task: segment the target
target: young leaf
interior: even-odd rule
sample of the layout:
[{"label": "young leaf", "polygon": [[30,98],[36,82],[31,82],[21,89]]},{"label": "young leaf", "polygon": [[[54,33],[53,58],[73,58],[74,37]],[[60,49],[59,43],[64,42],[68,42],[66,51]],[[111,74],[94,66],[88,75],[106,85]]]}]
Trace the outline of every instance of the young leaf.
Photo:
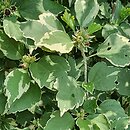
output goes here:
[{"label": "young leaf", "polygon": [[89,25],[87,31],[88,31],[88,35],[89,33],[90,35],[102,29],[102,26],[101,25],[96,23],[93,23]]},{"label": "young leaf", "polygon": [[66,11],[68,10],[65,10],[65,11],[62,17],[61,17],[64,22],[75,32],[75,25],[74,16],[70,16],[72,15]]},{"label": "young leaf", "polygon": [[83,83],[82,86],[85,90],[91,94],[93,94],[94,88],[94,84],[91,82],[87,83]]},{"label": "young leaf", "polygon": [[89,22],[93,21],[98,13],[99,9],[99,4],[98,6],[97,0],[76,0],[75,5],[75,7],[76,17],[78,21],[80,26],[82,27],[86,27],[91,23]]},{"label": "young leaf", "polygon": [[130,17],[130,8],[127,8],[123,7],[120,12],[120,22],[124,21],[129,15]]},{"label": "young leaf", "polygon": [[100,57],[105,58],[113,64],[113,65],[122,67],[126,66],[130,64],[130,44],[129,39],[128,39],[125,37],[118,34],[111,34],[99,47],[97,50],[97,55]]}]

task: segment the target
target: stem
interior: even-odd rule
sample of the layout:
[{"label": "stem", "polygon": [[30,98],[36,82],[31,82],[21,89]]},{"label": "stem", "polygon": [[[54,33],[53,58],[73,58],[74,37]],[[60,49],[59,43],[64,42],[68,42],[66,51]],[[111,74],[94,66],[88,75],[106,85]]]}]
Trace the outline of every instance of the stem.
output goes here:
[{"label": "stem", "polygon": [[88,58],[90,58],[98,55],[97,54],[96,52],[95,54],[93,54],[87,57]]},{"label": "stem", "polygon": [[84,72],[84,78],[86,84],[87,82],[87,58],[83,49],[83,47],[81,47],[81,53],[83,58],[85,71]]},{"label": "stem", "polygon": [[87,57],[86,57],[85,53],[83,49],[83,47],[80,48],[81,52],[83,58],[85,71],[84,72],[84,82],[87,83],[88,79],[87,81],[88,77],[88,73],[87,75],[88,67],[87,69],[88,65],[87,67],[87,61],[88,59],[97,55],[97,53],[91,55]]}]

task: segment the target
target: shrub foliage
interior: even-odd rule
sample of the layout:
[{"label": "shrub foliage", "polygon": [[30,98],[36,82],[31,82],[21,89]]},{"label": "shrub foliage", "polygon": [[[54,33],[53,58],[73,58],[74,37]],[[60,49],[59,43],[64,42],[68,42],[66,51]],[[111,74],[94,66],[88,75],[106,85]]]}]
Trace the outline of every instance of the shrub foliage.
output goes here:
[{"label": "shrub foliage", "polygon": [[130,16],[130,4],[128,0],[121,1],[119,0],[69,0],[0,0],[0,129],[3,130],[130,130]]}]

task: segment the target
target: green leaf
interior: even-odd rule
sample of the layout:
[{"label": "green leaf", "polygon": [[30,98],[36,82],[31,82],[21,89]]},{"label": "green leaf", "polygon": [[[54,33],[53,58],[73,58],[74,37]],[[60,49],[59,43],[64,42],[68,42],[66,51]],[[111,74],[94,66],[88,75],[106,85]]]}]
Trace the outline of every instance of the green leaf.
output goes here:
[{"label": "green leaf", "polygon": [[23,94],[20,98],[17,99],[13,102],[8,110],[8,113],[16,113],[16,112],[25,110],[30,108],[36,105],[36,102],[37,104],[40,100],[41,96],[41,92],[40,88],[36,85],[35,84],[31,84],[28,90],[25,92]]},{"label": "green leaf", "polygon": [[100,128],[95,124],[93,124],[93,128],[92,126],[93,130],[100,130]]},{"label": "green leaf", "polygon": [[102,103],[100,105],[101,113],[105,113],[106,117],[110,120],[110,119],[113,120],[113,121],[119,119],[117,118],[127,117],[127,115],[126,115],[124,110],[121,106],[119,102],[113,99],[108,99],[106,100]]},{"label": "green leaf", "polygon": [[38,16],[42,13],[48,11],[48,10],[54,14],[57,14],[64,10],[64,7],[56,2],[49,0],[36,0],[38,1],[28,0],[27,1],[25,0],[20,1],[22,0],[12,0],[14,4],[16,4],[17,7],[19,7],[18,10],[23,17],[27,19],[36,19],[34,20],[38,19]]},{"label": "green leaf", "polygon": [[117,89],[120,95],[130,96],[130,77],[129,79],[130,70],[126,69],[122,69],[118,74],[118,77],[116,83],[117,81]]},{"label": "green leaf", "polygon": [[79,130],[91,130],[91,128],[90,128],[92,124],[91,124],[90,120],[86,120],[88,119],[84,120],[80,118],[78,118],[76,122],[77,126],[81,129]]},{"label": "green leaf", "polygon": [[123,23],[119,26],[125,35],[126,37],[130,39],[130,31],[129,27],[130,29],[130,24],[128,23]]},{"label": "green leaf", "polygon": [[56,100],[58,101],[58,106],[60,110],[61,114],[61,116],[67,111],[70,109],[73,109],[74,107],[77,108],[82,105],[85,97],[85,93],[84,92],[80,87],[79,85],[78,87],[76,80],[74,78],[70,77],[66,78],[62,79],[63,78],[56,79],[56,81],[54,85],[58,90],[58,92],[56,96]]},{"label": "green leaf", "polygon": [[75,32],[75,25],[74,16],[70,16],[72,15],[66,11],[68,10],[65,10],[65,11],[62,17],[61,17],[64,22]]},{"label": "green leaf", "polygon": [[57,15],[66,9],[65,8],[63,5],[62,5],[54,1],[48,0],[43,0],[43,5],[45,10],[48,11],[48,10],[52,13],[56,15]]},{"label": "green leaf", "polygon": [[75,0],[68,0],[69,6],[70,7],[74,4]]},{"label": "green leaf", "polygon": [[39,20],[32,20],[24,22],[23,21],[20,25],[21,30],[23,31],[24,35],[25,38],[29,38],[33,40],[34,40],[34,44],[37,45],[37,43],[39,43],[41,38],[43,37],[46,32],[48,32],[56,30],[64,30],[63,26],[62,25],[59,21],[52,13],[46,12],[47,13],[43,13],[39,15]]},{"label": "green leaf", "polygon": [[93,94],[93,92],[95,88],[93,83],[92,82],[86,83],[83,82],[82,87],[88,92],[92,94]]},{"label": "green leaf", "polygon": [[96,112],[97,104],[97,99],[96,101],[95,97],[88,97],[90,98],[86,99],[83,105],[83,110],[84,108],[85,113],[94,114]]},{"label": "green leaf", "polygon": [[101,15],[102,15],[107,18],[110,18],[110,11],[108,10],[111,10],[109,3],[105,2],[102,2],[100,7]]},{"label": "green leaf", "polygon": [[15,39],[17,41],[21,41],[21,43],[24,39],[23,38],[23,33],[20,28],[20,25],[17,20],[15,16],[11,16],[13,17],[5,17],[3,23],[4,30],[8,37],[9,36],[11,38]]},{"label": "green leaf", "polygon": [[94,83],[95,89],[97,90],[106,91],[113,90],[116,86],[115,82],[117,78],[117,75],[119,71],[118,68],[110,66],[107,66],[105,62],[99,62],[97,63],[90,69],[88,77],[90,82]]},{"label": "green leaf", "polygon": [[93,23],[89,25],[87,31],[88,31],[88,35],[89,33],[90,35],[102,29],[102,26],[101,25],[96,23]]},{"label": "green leaf", "polygon": [[115,126],[115,130],[126,130],[130,130],[126,128],[128,128],[128,125],[130,125],[129,118],[123,117],[125,118],[119,118],[116,123]]},{"label": "green leaf", "polygon": [[90,22],[93,21],[98,13],[99,9],[99,4],[98,6],[97,0],[76,0],[75,5],[75,7],[76,17],[78,21],[80,26],[83,27],[87,27]]},{"label": "green leaf", "polygon": [[52,51],[54,51],[62,53],[69,53],[72,49],[74,45],[72,40],[70,38],[68,34],[62,31],[58,30],[57,31],[53,31],[48,33],[45,33],[45,34],[41,39],[39,43],[37,43],[37,47],[41,47],[40,48],[44,47]]},{"label": "green leaf", "polygon": [[64,28],[60,22],[56,17],[55,15],[49,12],[45,12],[47,13],[43,13],[39,15],[39,22],[44,25],[51,31],[57,30],[61,30],[64,31]]},{"label": "green leaf", "polygon": [[29,89],[30,83],[30,79],[29,75],[27,71],[22,69],[16,69],[12,71],[7,75],[4,83],[6,91],[7,101],[8,106],[6,107],[10,107],[13,102],[17,99],[18,99]]},{"label": "green leaf", "polygon": [[120,13],[120,22],[123,22],[129,15],[130,17],[130,8],[128,7],[122,7]]},{"label": "green leaf", "polygon": [[39,125],[43,128],[42,129],[46,126],[47,122],[50,118],[51,113],[49,112],[45,113],[41,116],[41,117],[39,121]]},{"label": "green leaf", "polygon": [[26,38],[29,38],[35,41],[35,44],[38,43],[45,33],[49,31],[49,29],[43,24],[41,24],[39,20],[29,20],[31,21],[27,21],[20,24],[20,27],[24,34],[25,39]]},{"label": "green leaf", "polygon": [[3,52],[0,50],[0,58],[3,58],[4,56]]},{"label": "green leaf", "polygon": [[[26,126],[26,124],[30,122],[34,117],[34,116],[30,111],[26,110],[25,111],[19,112],[16,113],[16,120],[20,125],[25,126]],[[24,118],[23,119],[23,117],[24,117]]]},{"label": "green leaf", "polygon": [[97,50],[97,55],[100,57],[105,58],[113,64],[113,65],[122,67],[126,66],[130,64],[130,46],[129,39],[128,39],[125,37],[118,34],[111,34],[99,47]]},{"label": "green leaf", "polygon": [[[4,89],[3,85],[4,87],[3,83],[4,85],[5,76],[5,72],[4,71],[0,71],[0,91],[2,91],[2,89]],[[4,69],[1,67],[0,65],[0,69]],[[2,60],[1,61],[2,63]]]},{"label": "green leaf", "polygon": [[38,1],[30,0],[21,0],[23,1],[19,0],[13,0],[13,4],[17,4],[16,5],[18,8],[18,10],[23,17],[27,19],[38,19],[38,17],[41,13],[45,12],[45,10],[43,6],[43,0],[36,0]]},{"label": "green leaf", "polygon": [[57,30],[63,30],[64,32],[64,28],[60,22],[56,17],[55,15],[49,12],[45,12],[47,13],[41,13],[43,14],[39,15],[39,21],[40,23],[45,25],[50,31]]},{"label": "green leaf", "polygon": [[62,77],[66,77],[67,76],[67,72],[70,68],[69,64],[68,63],[63,57],[51,55],[52,56],[45,56],[38,61],[39,62],[33,62],[35,63],[31,64],[29,69],[34,80],[36,81],[40,88],[43,88],[44,86],[51,89],[53,88],[53,84],[56,78]]},{"label": "green leaf", "polygon": [[69,57],[68,60],[70,67],[70,71],[69,69],[68,75],[75,78],[76,79],[78,79],[80,76],[81,70],[77,67],[75,59],[71,57]]},{"label": "green leaf", "polygon": [[0,93],[0,105],[1,103],[0,108],[0,114],[4,114],[2,113],[5,111],[5,107],[7,100],[7,99],[3,93]]},{"label": "green leaf", "polygon": [[6,57],[10,59],[17,60],[21,59],[24,52],[24,45],[22,43],[18,42],[17,42],[14,40],[9,38],[4,32],[0,31],[0,49]]},{"label": "green leaf", "polygon": [[117,27],[118,26],[107,24],[103,26],[102,35],[105,39],[110,35],[114,33],[119,33],[119,31]]},{"label": "green leaf", "polygon": [[116,24],[117,23],[119,22],[121,9],[122,9],[122,5],[120,0],[117,0],[115,5],[113,6],[116,6],[112,8],[114,8],[114,12],[113,12],[111,21]]},{"label": "green leaf", "polygon": [[58,102],[58,107],[60,108],[61,114],[62,116],[67,110],[72,109],[75,107],[77,108],[78,107],[83,104],[84,96],[85,95],[81,88],[77,85],[77,83],[75,79],[71,77],[68,77],[67,71],[70,69],[69,63],[62,57],[58,56],[46,56],[41,59],[41,60],[36,63],[31,64],[30,69],[31,74],[33,78],[38,84],[41,88],[45,86],[46,87],[52,90],[55,88],[58,92],[56,98],[56,99]]},{"label": "green leaf", "polygon": [[94,118],[91,120],[92,124],[96,124],[100,129],[101,130],[110,130],[110,125],[107,119],[103,114],[100,114],[98,115]]},{"label": "green leaf", "polygon": [[72,116],[68,113],[66,113],[61,117],[60,118],[60,114],[58,111],[56,112],[55,113],[51,115],[51,117],[48,121],[44,129],[45,130],[53,130],[51,129],[56,130],[71,130],[73,128],[74,124],[74,120]]}]

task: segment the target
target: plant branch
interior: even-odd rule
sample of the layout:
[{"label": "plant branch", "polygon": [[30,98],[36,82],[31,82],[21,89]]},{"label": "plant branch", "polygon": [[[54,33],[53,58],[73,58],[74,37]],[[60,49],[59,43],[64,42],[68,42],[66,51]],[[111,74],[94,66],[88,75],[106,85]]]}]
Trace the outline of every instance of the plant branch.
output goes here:
[{"label": "plant branch", "polygon": [[84,64],[84,69],[85,67],[84,74],[84,82],[87,83],[87,58],[83,49],[83,47],[81,47],[81,53],[83,58]]},{"label": "plant branch", "polygon": [[95,54],[93,54],[87,57],[88,58],[90,58],[98,55],[97,54],[96,52]]}]

